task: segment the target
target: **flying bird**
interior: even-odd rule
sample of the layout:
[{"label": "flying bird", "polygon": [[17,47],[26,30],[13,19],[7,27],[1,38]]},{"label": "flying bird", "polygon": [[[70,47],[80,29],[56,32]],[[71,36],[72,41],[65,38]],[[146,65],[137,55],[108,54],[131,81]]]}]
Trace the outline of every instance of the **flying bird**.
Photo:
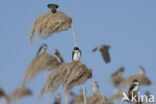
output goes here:
[{"label": "flying bird", "polygon": [[147,85],[148,86],[152,84],[151,80],[147,77],[143,68],[141,67],[139,67],[138,71],[139,73],[135,75],[133,75],[129,77],[124,79],[121,83],[121,87],[126,88],[130,86],[132,81],[135,79],[137,79],[140,83],[142,85]]},{"label": "flying bird", "polygon": [[111,79],[112,83],[116,86],[117,86],[124,80],[123,76],[124,68],[123,66],[121,67],[113,74],[112,73]]},{"label": "flying bird", "polygon": [[98,46],[92,50],[94,52],[98,50],[100,51],[102,55],[105,62],[108,63],[110,62],[110,57],[109,52],[110,46],[106,45],[102,45]]},{"label": "flying bird", "polygon": [[55,49],[54,53],[56,57],[56,58],[62,65],[64,62],[63,58],[60,53],[57,49]]},{"label": "flying bird", "polygon": [[47,6],[51,11],[52,13],[56,13],[58,11],[56,9],[60,7],[56,4],[48,4]]},{"label": "flying bird", "polygon": [[40,55],[42,53],[46,52],[47,48],[47,46],[48,45],[45,44],[41,45],[38,51],[36,56]]},{"label": "flying bird", "polygon": [[75,61],[80,61],[81,54],[81,50],[77,47],[75,47],[72,53],[72,60]]}]

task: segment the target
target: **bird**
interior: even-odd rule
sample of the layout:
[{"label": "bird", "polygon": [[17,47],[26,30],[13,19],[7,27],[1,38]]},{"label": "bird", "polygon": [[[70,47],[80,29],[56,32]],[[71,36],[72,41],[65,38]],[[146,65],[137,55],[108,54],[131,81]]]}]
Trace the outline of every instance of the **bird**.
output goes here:
[{"label": "bird", "polygon": [[132,96],[137,96],[138,98],[138,94],[137,93],[140,87],[140,84],[138,80],[136,79],[134,80],[133,81],[129,89],[128,93],[128,97],[131,102],[132,100]]},{"label": "bird", "polygon": [[35,56],[37,56],[45,52],[46,52],[47,48],[47,45],[46,44],[42,44],[38,50],[37,55]]},{"label": "bird", "polygon": [[53,104],[61,104],[61,98],[60,94],[57,94],[56,96]]},{"label": "bird", "polygon": [[139,89],[140,84],[138,80],[136,79],[134,80],[133,81],[128,92],[129,93],[133,92],[137,92]]},{"label": "bird", "polygon": [[129,77],[124,79],[121,83],[121,87],[124,88],[129,87],[130,86],[132,81],[135,79],[137,79],[140,83],[142,85],[147,85],[148,86],[152,84],[151,80],[147,77],[143,68],[141,67],[139,67],[138,71],[139,73],[135,75],[133,75]]},{"label": "bird", "polygon": [[52,13],[56,13],[58,11],[56,9],[60,7],[56,4],[48,4],[47,6],[51,11]]},{"label": "bird", "polygon": [[63,58],[60,53],[57,49],[55,49],[54,53],[56,57],[56,58],[62,65],[64,62]]},{"label": "bird", "polygon": [[111,59],[110,58],[109,52],[110,46],[108,45],[101,45],[99,46],[98,46],[92,50],[94,52],[98,50],[100,51],[102,55],[105,62],[108,63],[109,63]]},{"label": "bird", "polygon": [[111,75],[111,80],[114,85],[117,86],[121,83],[124,79],[122,75],[124,71],[124,67],[123,66],[119,68],[116,72]]},{"label": "bird", "polygon": [[81,51],[78,47],[74,47],[74,49],[72,53],[72,60],[75,61],[80,61],[81,53]]}]

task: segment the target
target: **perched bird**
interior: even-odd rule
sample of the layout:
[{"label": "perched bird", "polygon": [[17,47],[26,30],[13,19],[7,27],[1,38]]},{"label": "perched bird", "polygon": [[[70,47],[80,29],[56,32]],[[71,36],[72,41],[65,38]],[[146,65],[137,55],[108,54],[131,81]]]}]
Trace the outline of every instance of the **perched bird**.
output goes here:
[{"label": "perched bird", "polygon": [[132,96],[135,96],[135,94],[138,98],[138,94],[137,93],[140,87],[140,84],[138,80],[137,79],[133,80],[133,81],[129,89],[128,93],[128,97],[131,102]]},{"label": "perched bird", "polygon": [[36,56],[40,55],[42,53],[46,52],[47,48],[47,46],[48,45],[45,44],[41,45],[38,51]]},{"label": "perched bird", "polygon": [[75,47],[72,53],[72,60],[75,61],[80,61],[81,54],[81,50],[77,47]]},{"label": "perched bird", "polygon": [[133,92],[137,92],[139,89],[140,84],[138,80],[135,79],[132,83],[132,84],[128,92],[129,93]]},{"label": "perched bird", "polygon": [[60,7],[56,4],[48,4],[47,6],[51,11],[52,13],[56,13],[58,11],[56,9]]},{"label": "perched bird", "polygon": [[62,65],[64,62],[63,58],[60,53],[57,49],[55,49],[54,53],[56,57],[56,58]]},{"label": "perched bird", "polygon": [[53,104],[61,104],[61,97],[59,94],[57,95],[56,96]]},{"label": "perched bird", "polygon": [[111,79],[112,83],[116,86],[117,86],[125,79],[123,77],[124,67],[120,67],[116,72],[112,74]]},{"label": "perched bird", "polygon": [[98,50],[100,51],[102,55],[105,62],[108,63],[110,62],[110,58],[109,53],[110,46],[106,45],[102,45],[98,46],[92,50],[94,52]]}]

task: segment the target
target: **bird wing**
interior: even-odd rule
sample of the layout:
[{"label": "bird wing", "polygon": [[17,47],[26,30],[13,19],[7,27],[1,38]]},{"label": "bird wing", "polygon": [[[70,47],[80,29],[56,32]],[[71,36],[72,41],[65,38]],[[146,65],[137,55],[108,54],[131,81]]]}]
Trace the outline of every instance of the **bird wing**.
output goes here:
[{"label": "bird wing", "polygon": [[109,54],[108,49],[102,49],[100,50],[102,55],[105,62],[108,63],[110,62],[110,58]]}]

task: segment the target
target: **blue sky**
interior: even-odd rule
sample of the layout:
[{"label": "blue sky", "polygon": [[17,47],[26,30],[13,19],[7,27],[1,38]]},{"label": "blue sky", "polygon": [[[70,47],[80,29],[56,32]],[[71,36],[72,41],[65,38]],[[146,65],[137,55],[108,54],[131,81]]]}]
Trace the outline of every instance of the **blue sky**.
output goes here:
[{"label": "blue sky", "polygon": [[[156,68],[156,24],[156,1],[154,0],[76,0],[9,0],[0,0],[0,45],[1,49],[0,54],[0,84],[7,93],[12,92],[20,84],[23,79],[24,73],[27,66],[33,57],[35,56],[38,49],[41,44],[46,43],[48,46],[48,52],[53,54],[54,49],[59,49],[66,62],[71,61],[71,55],[74,44],[72,33],[71,29],[52,36],[47,39],[48,40],[40,41],[37,36],[31,46],[29,43],[30,30],[35,18],[50,10],[45,6],[49,3],[57,3],[61,7],[58,9],[64,12],[73,18],[73,23],[78,40],[78,44],[82,51],[82,59],[81,61],[89,67],[93,69],[93,74],[96,80],[100,86],[100,92],[107,97],[113,93],[114,86],[108,81],[111,74],[117,70],[120,66],[124,66],[126,71],[125,70],[124,76],[127,77],[138,73],[138,66],[141,65],[145,68],[148,77],[152,80],[153,84],[156,89],[156,82],[154,81],[156,72],[155,68]],[[45,95],[40,99],[37,98],[46,77],[47,73],[41,73],[33,82],[27,85],[27,87],[33,90],[33,97],[29,97],[25,98],[20,101],[24,104],[40,104],[45,102]],[[104,63],[99,52],[93,53],[91,51],[94,47],[102,44],[107,44],[111,46],[110,53],[111,59],[111,63],[107,64]],[[91,95],[91,82],[89,79],[86,84],[87,90],[87,95]],[[80,87],[73,89],[78,92]],[[62,93],[61,89],[56,93]],[[149,90],[151,88],[147,87],[145,89]],[[51,96],[51,100],[53,99]]]}]

